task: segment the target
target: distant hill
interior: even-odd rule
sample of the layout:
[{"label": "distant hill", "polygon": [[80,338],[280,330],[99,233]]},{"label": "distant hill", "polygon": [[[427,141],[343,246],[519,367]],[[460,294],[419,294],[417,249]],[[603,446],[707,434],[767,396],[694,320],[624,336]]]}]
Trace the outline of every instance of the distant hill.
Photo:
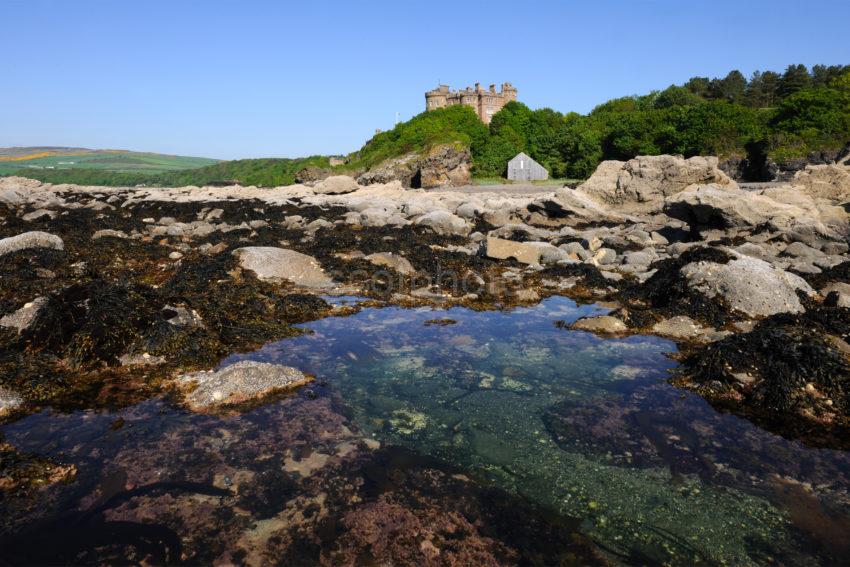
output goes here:
[{"label": "distant hill", "polygon": [[96,170],[103,172],[156,174],[203,167],[216,164],[218,160],[207,158],[179,156],[162,154],[121,150],[96,150],[84,148],[56,147],[14,147],[0,149],[0,175],[15,174],[29,176],[33,173],[45,171],[49,172],[65,170]]}]

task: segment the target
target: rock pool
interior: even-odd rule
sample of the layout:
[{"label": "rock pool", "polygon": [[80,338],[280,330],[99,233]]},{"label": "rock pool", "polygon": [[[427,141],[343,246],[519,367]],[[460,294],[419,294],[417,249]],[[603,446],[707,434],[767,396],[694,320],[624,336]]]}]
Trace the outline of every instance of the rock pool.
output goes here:
[{"label": "rock pool", "polygon": [[393,564],[839,564],[850,551],[850,456],[847,452],[812,449],[770,434],[739,418],[717,412],[699,398],[667,384],[675,344],[653,337],[601,338],[557,325],[606,310],[554,296],[533,307],[501,311],[365,308],[347,317],[332,317],[304,325],[311,333],[267,345],[256,352],[231,356],[222,365],[248,359],[291,365],[316,375],[318,380],[294,394],[238,414],[196,415],[161,397],[115,412],[39,413],[2,427],[0,440],[16,450],[15,462],[4,456],[4,475],[43,459],[74,470],[65,480],[10,492],[2,502],[2,559],[10,564],[88,562],[98,563]]}]

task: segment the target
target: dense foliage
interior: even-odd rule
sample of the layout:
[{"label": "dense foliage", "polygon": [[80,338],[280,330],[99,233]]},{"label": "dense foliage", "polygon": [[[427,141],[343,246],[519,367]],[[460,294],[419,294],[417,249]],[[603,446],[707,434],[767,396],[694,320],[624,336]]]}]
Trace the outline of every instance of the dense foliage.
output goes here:
[{"label": "dense foliage", "polygon": [[779,160],[806,155],[812,151],[839,149],[850,141],[850,66],[815,66],[811,72],[803,65],[791,65],[784,73],[756,72],[748,82],[739,71],[732,71],[723,79],[693,78],[682,86],[672,86],[662,91],[611,100],[597,107],[588,116],[571,113],[563,115],[550,109],[532,110],[519,103],[508,103],[491,121],[487,143],[477,151],[473,148],[476,174],[482,176],[504,175],[507,161],[522,150],[542,164],[556,177],[586,178],[603,159],[629,159],[637,155],[668,153],[672,154],[769,157]]}]

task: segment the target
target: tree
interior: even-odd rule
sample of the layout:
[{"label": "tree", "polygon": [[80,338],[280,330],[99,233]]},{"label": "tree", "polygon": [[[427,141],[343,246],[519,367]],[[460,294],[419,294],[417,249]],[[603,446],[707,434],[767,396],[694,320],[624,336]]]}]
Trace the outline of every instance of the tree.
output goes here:
[{"label": "tree", "polygon": [[777,99],[777,91],[779,82],[781,78],[779,74],[771,71],[767,71],[763,72],[755,71],[747,86],[742,102],[748,106],[758,108],[764,108],[773,106]]},{"label": "tree", "polygon": [[789,65],[782,76],[778,86],[778,94],[780,98],[784,98],[793,94],[807,87],[811,84],[811,77],[805,65],[799,64],[795,65]]},{"label": "tree", "polygon": [[673,85],[657,94],[653,102],[653,107],[659,109],[667,108],[675,106],[686,106],[703,102],[703,99],[686,88]]},{"label": "tree", "polygon": [[711,88],[712,98],[725,100],[731,102],[737,102],[742,98],[748,82],[741,72],[737,70],[733,70],[724,78],[720,80],[716,80],[712,81]]}]

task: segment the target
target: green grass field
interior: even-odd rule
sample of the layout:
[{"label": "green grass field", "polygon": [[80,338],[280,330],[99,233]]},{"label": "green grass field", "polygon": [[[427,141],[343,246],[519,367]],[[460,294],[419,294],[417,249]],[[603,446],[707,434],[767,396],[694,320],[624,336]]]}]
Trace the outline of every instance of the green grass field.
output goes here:
[{"label": "green grass field", "polygon": [[28,155],[25,151],[19,151],[13,156],[0,156],[0,175],[17,174],[26,175],[35,171],[47,171],[81,169],[88,169],[124,173],[163,173],[181,170],[200,168],[218,163],[215,159],[136,152],[103,150],[55,151],[34,151]]}]

